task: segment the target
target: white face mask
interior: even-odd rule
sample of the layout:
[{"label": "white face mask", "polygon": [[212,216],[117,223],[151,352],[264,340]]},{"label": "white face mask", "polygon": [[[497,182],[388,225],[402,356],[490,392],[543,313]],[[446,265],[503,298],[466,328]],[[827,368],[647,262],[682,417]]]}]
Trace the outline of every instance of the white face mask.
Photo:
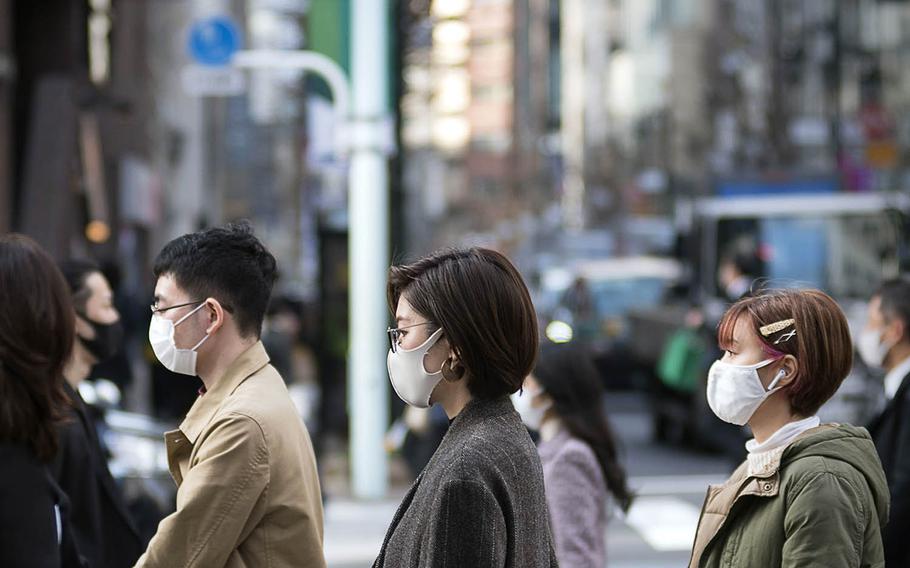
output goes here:
[{"label": "white face mask", "polygon": [[399,398],[409,405],[418,408],[428,408],[430,404],[430,398],[433,391],[442,378],[442,370],[432,373],[427,372],[424,366],[424,358],[442,334],[442,328],[435,331],[424,343],[417,347],[409,350],[403,349],[399,346],[396,351],[389,350],[387,357],[387,366],[392,385]]},{"label": "white face mask", "polygon": [[533,406],[534,399],[539,395],[526,388],[522,391],[511,394],[511,399],[516,410],[519,414],[523,422],[529,429],[539,431],[545,414],[552,404],[548,401],[544,405],[537,406]]},{"label": "white face mask", "polygon": [[868,328],[862,330],[857,340],[856,348],[859,354],[865,364],[871,367],[879,368],[883,366],[884,361],[888,353],[893,345],[882,341],[880,331],[875,329]]},{"label": "white face mask", "polygon": [[712,411],[723,421],[740,426],[745,425],[765,399],[775,392],[777,383],[787,374],[782,368],[766,390],[762,384],[757,371],[775,361],[777,359],[768,359],[753,365],[733,365],[717,359],[708,372],[707,400]]},{"label": "white face mask", "polygon": [[175,373],[187,375],[196,376],[197,349],[211,336],[207,334],[192,349],[180,349],[176,347],[174,337],[175,327],[205,306],[204,302],[176,322],[174,322],[158,314],[153,314],[149,328],[149,341],[157,358],[165,368]]}]

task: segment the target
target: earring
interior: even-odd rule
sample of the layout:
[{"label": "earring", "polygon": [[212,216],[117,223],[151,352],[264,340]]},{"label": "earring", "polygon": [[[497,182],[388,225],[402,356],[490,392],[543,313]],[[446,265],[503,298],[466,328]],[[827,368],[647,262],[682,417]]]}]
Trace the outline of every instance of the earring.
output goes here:
[{"label": "earring", "polygon": [[[463,376],[463,372],[456,372],[452,359],[449,359],[443,366],[442,370],[443,374],[443,377],[446,381],[453,382],[460,380]],[[447,374],[445,368],[447,364],[448,370],[454,378],[452,378]]]}]

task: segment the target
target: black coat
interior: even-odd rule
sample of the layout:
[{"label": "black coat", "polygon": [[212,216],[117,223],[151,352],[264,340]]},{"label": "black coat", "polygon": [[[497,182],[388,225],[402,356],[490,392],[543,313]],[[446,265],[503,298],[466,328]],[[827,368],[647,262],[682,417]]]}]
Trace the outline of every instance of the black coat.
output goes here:
[{"label": "black coat", "polygon": [[68,500],[53,480],[46,466],[40,462],[32,452],[24,446],[0,443],[0,566],[7,568],[77,568],[84,566],[73,540],[68,521]]},{"label": "black coat", "polygon": [[58,428],[60,448],[51,466],[53,476],[70,501],[71,523],[76,544],[80,552],[93,567],[124,568],[133,566],[144,549],[141,541],[108,468],[105,454],[99,441],[96,429],[84,401],[67,383],[65,390],[72,403],[67,413],[67,420]]},{"label": "black coat", "polygon": [[910,373],[903,380],[893,399],[889,401],[882,413],[868,427],[875,443],[889,486],[891,497],[890,516],[889,521],[883,532],[886,560],[886,566],[910,566],[910,549],[905,541],[910,530]]},{"label": "black coat", "polygon": [[544,568],[557,566],[551,538],[541,465],[536,448],[508,398],[492,401],[474,400],[455,418],[437,450],[404,498],[389,528],[375,567],[415,568],[436,567],[472,567]]}]

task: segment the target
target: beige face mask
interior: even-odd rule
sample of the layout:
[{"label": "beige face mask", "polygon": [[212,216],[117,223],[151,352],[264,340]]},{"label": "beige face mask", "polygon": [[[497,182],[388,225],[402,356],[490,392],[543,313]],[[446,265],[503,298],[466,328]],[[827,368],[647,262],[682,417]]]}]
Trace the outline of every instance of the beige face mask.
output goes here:
[{"label": "beige face mask", "polygon": [[429,351],[442,335],[442,328],[435,331],[426,341],[416,348],[406,350],[399,347],[394,351],[390,349],[387,356],[387,367],[392,385],[399,398],[409,405],[419,408],[429,408],[431,393],[443,377],[441,369],[433,373],[427,372],[424,366],[424,359]]}]

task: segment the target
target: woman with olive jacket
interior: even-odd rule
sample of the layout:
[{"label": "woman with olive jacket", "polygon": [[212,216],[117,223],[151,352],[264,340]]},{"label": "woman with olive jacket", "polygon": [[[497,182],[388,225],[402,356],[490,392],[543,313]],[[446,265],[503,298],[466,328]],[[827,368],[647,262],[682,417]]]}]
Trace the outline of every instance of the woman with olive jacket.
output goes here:
[{"label": "woman with olive jacket", "polygon": [[720,419],[740,426],[748,423],[755,438],[746,443],[747,458],[725,484],[710,487],[702,510],[689,568],[776,568],[869,568],[885,566],[881,530],[888,520],[889,494],[882,467],[867,430],[843,424],[821,424],[816,411],[835,393],[852,366],[852,344],[845,316],[832,299],[818,290],[786,290],[752,296],[734,304],[719,323],[719,343],[725,354],[709,371],[707,390],[708,405]]},{"label": "woman with olive jacket", "polygon": [[374,567],[493,567],[526,568],[557,566],[551,540],[541,465],[534,444],[509,399],[533,367],[538,347],[537,322],[530,296],[518,272],[504,256],[491,250],[477,248],[440,252],[411,264],[392,267],[388,286],[389,304],[395,315],[395,327],[390,329],[389,374],[396,393],[409,405],[424,408],[438,402],[452,421],[447,435],[402,502],[390,526]]}]

